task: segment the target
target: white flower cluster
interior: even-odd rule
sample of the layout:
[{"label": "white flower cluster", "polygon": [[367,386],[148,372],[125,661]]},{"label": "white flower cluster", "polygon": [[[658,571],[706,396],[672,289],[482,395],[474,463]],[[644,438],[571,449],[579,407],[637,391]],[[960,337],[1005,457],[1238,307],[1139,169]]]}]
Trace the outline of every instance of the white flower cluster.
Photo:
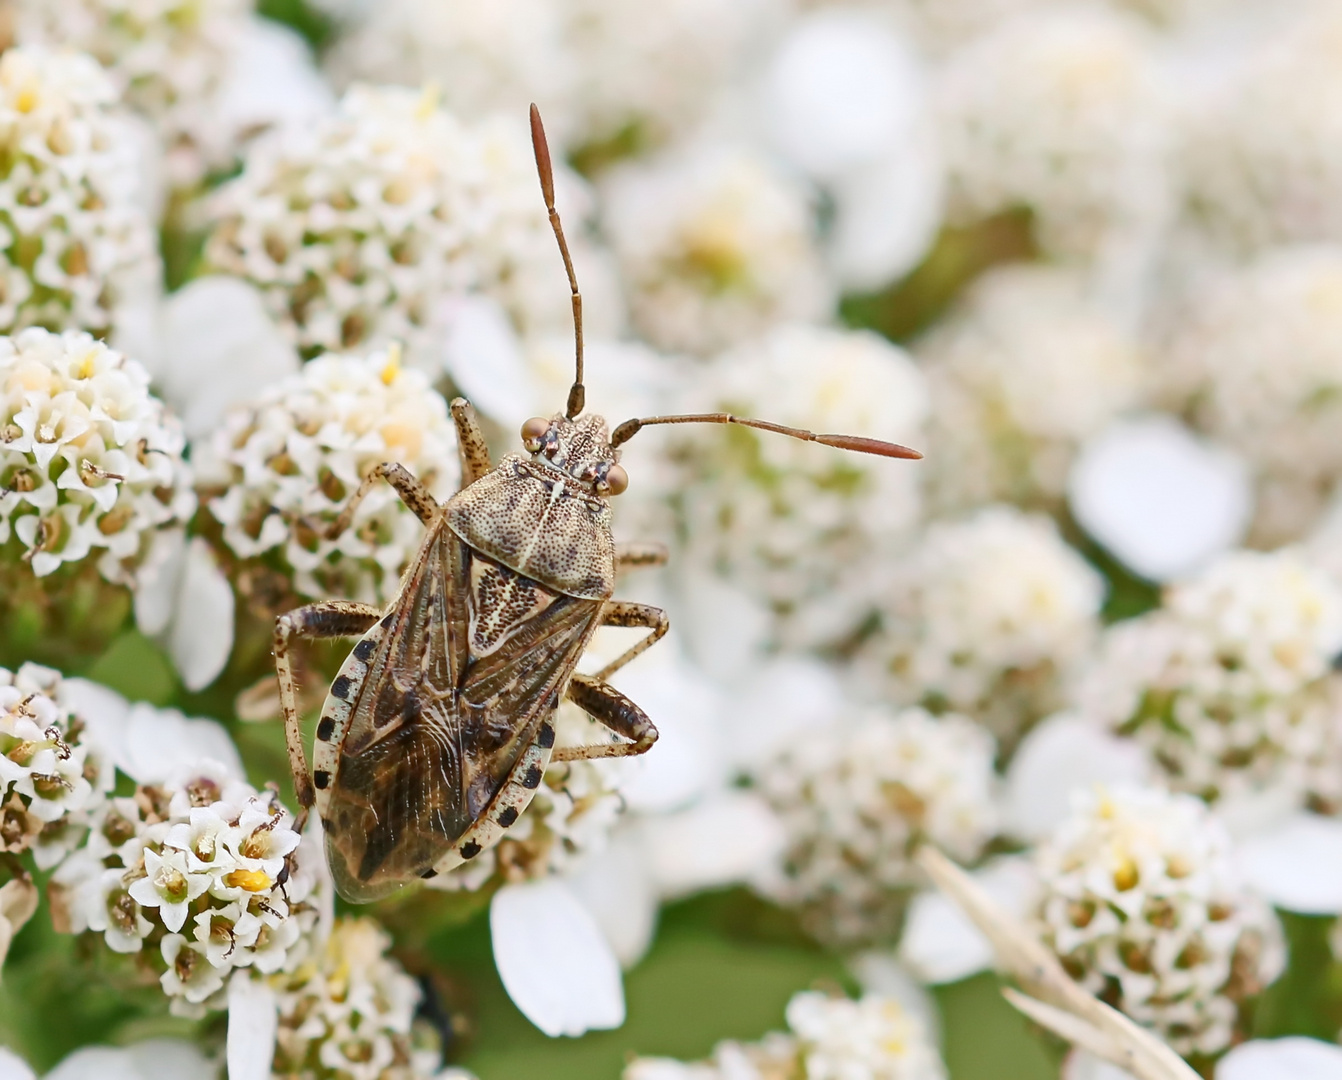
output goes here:
[{"label": "white flower cluster", "polygon": [[1270,907],[1242,884],[1233,866],[1228,835],[1199,799],[1144,788],[1092,792],[1076,801],[1071,817],[1034,854],[1044,893],[1037,912],[1045,938],[1072,975],[1091,991],[1116,998],[1115,1004],[1135,1020],[1154,1029],[1180,1053],[1216,1054],[1230,1045],[1240,1003],[1258,993],[1280,973],[1286,961],[1280,929]]},{"label": "white flower cluster", "polygon": [[8,48],[0,59],[0,276],[0,331],[9,332],[35,325],[103,331],[111,329],[123,305],[145,302],[157,289],[158,267],[155,235],[141,199],[144,168],[137,154],[141,142],[116,106],[118,97],[111,81],[90,56],[35,47]]},{"label": "white flower cluster", "polygon": [[467,1076],[453,1069],[441,1074],[441,1053],[414,1019],[423,994],[418,986],[386,953],[391,944],[390,935],[369,918],[343,918],[336,922],[323,948],[293,973],[273,979],[278,989],[279,1019],[273,1074],[298,1080],[416,1080],[433,1077],[443,1080]]},{"label": "white flower cluster", "polygon": [[1079,692],[1086,712],[1146,744],[1176,787],[1212,800],[1275,790],[1301,804],[1310,796],[1335,805],[1342,799],[1342,784],[1337,775],[1342,753],[1342,681],[1331,666],[1342,647],[1342,593],[1331,579],[1289,549],[1273,553],[1239,552],[1221,558],[1195,579],[1169,589],[1162,609],[1110,628]]},{"label": "white flower cluster", "polygon": [[334,49],[329,65],[339,80],[354,78],[404,84],[439,83],[449,106],[463,116],[487,113],[535,100],[543,102],[552,137],[567,146],[626,152],[657,144],[690,129],[712,109],[719,93],[777,22],[786,5],[778,0],[756,0],[723,5],[712,0],[673,0],[653,6],[625,4],[619,0],[498,0],[485,6],[464,0],[382,0]]},{"label": "white flower cluster", "polygon": [[142,366],[82,332],[58,334],[32,327],[13,337],[0,337],[0,544],[15,540],[39,578],[101,550],[98,567],[108,581],[132,584],[157,530],[184,525],[197,505],[183,454],[185,441],[177,422],[149,392],[149,377]]},{"label": "white flower cluster", "polygon": [[799,909],[804,926],[819,938],[840,943],[880,939],[894,932],[904,900],[920,878],[910,858],[918,844],[929,841],[965,862],[976,859],[996,830],[996,783],[993,772],[994,740],[981,726],[954,714],[935,718],[918,708],[895,713],[872,711],[821,729],[757,770],[755,781],[782,821],[788,842],[780,874],[760,886],[777,901]]},{"label": "white flower cluster", "polygon": [[1259,500],[1253,540],[1264,546],[1299,539],[1319,515],[1342,468],[1342,451],[1336,436],[1342,412],[1342,252],[1322,245],[1277,249],[1242,267],[1218,276],[1197,292],[1175,324],[1167,344],[1165,377],[1173,405],[1186,407],[1203,430],[1240,451],[1257,472]]},{"label": "white flower cluster", "polygon": [[[428,880],[428,887],[446,891],[476,891],[496,881],[516,883],[561,874],[574,867],[582,855],[602,849],[624,808],[618,789],[618,777],[610,762],[579,760],[553,764],[547,769],[531,803],[501,841],[453,871]],[[562,702],[556,717],[556,746],[569,746],[596,743],[611,736],[571,702]]]},{"label": "white flower cluster", "polygon": [[603,229],[618,259],[635,325],[648,341],[661,348],[706,355],[759,334],[783,319],[814,321],[829,312],[833,298],[820,259],[807,192],[765,159],[740,149],[705,146],[618,169],[603,185]]},{"label": "white flower cluster", "polygon": [[923,535],[916,549],[895,567],[895,579],[883,606],[885,627],[865,645],[863,661],[874,680],[897,702],[958,710],[984,722],[1009,746],[1027,726],[1060,705],[1066,679],[1086,654],[1098,631],[1098,617],[1104,594],[1103,578],[1062,540],[1051,520],[999,504],[984,508],[965,520],[933,523]]},{"label": "white flower cluster", "polygon": [[1078,446],[1140,400],[1145,376],[1142,354],[1135,340],[1104,307],[1088,296],[1079,274],[1041,266],[1021,266],[994,271],[977,281],[961,308],[918,344],[917,355],[926,370],[932,397],[930,442],[926,451],[930,501],[938,512],[958,512],[996,499],[1051,510],[1060,505]]},{"label": "white flower cluster", "polygon": [[252,0],[15,0],[15,35],[18,41],[79,49],[94,56],[124,88],[124,101],[146,116],[158,131],[166,151],[169,170],[177,184],[190,184],[202,179],[207,169],[230,165],[233,147],[216,119],[211,102],[225,76],[231,49],[253,9]]},{"label": "white flower cluster", "polygon": [[58,672],[29,662],[13,672],[0,667],[0,851],[13,856],[32,850],[37,869],[48,869],[64,857],[72,838],[78,839],[80,826],[90,820],[112,789],[114,774],[111,766],[85,741],[85,725],[64,699]]},{"label": "white flower cluster", "polygon": [[548,312],[567,320],[567,288],[539,191],[526,129],[520,114],[465,124],[439,106],[435,92],[359,85],[348,91],[334,114],[302,128],[281,129],[252,144],[241,175],[218,190],[210,203],[214,227],[205,256],[212,268],[248,279],[262,291],[268,310],[293,343],[306,353],[403,341],[412,360],[441,370],[443,304],[455,297],[481,290],[501,302],[523,329]]},{"label": "white flower cluster", "polygon": [[1103,257],[1109,247],[1147,229],[1167,211],[1168,191],[1165,156],[1172,111],[1159,78],[1154,45],[1138,21],[1101,7],[1063,8],[1010,20],[954,53],[940,78],[938,110],[951,184],[952,213],[964,219],[1025,207],[1034,213],[1039,240],[1048,252],[1074,257]]},{"label": "white flower cluster", "polygon": [[[873,612],[884,567],[892,550],[912,534],[922,516],[918,467],[839,451],[741,427],[690,427],[673,436],[667,453],[678,469],[670,488],[683,547],[675,561],[685,573],[706,569],[772,612],[774,642],[804,647],[833,642],[855,633]],[[762,339],[726,353],[704,369],[685,391],[687,408],[723,410],[822,431],[862,435],[919,446],[928,398],[923,378],[903,351],[871,333],[784,323]]]},{"label": "white flower cluster", "polygon": [[1339,118],[1342,114],[1342,77],[1337,60],[1342,51],[1342,12],[1327,0],[1293,5],[1287,18],[1257,36],[1247,56],[1235,56],[1206,99],[1190,112],[1179,143],[1179,164],[1185,189],[1184,217],[1220,257],[1249,254],[1278,243],[1313,243],[1342,241],[1342,215],[1332,194],[1342,179]]},{"label": "white flower cluster", "polygon": [[309,362],[300,372],[267,388],[252,407],[232,412],[206,448],[202,472],[205,481],[224,490],[205,505],[222,527],[224,544],[242,560],[276,561],[299,594],[314,597],[332,596],[385,604],[396,591],[403,571],[421,542],[424,527],[388,484],[373,486],[347,529],[337,540],[324,535],[374,464],[397,460],[440,498],[455,490],[458,468],[454,431],[445,402],[421,372],[400,367],[396,348],[364,357],[329,354]]},{"label": "white flower cluster", "polygon": [[948,1073],[920,1020],[894,999],[871,994],[856,1001],[808,991],[795,994],[785,1010],[789,1033],[771,1032],[755,1045],[726,1041],[716,1046],[711,1062],[687,1064],[664,1058],[636,1058],[626,1067],[622,1080],[889,1080],[943,1080]]},{"label": "white flower cluster", "polygon": [[318,916],[318,849],[314,841],[301,844],[293,819],[271,791],[261,793],[233,776],[226,767],[207,761],[192,769],[181,769],[163,785],[140,785],[133,796],[110,798],[92,814],[86,840],[57,867],[48,890],[57,929],[72,933],[97,932],[114,953],[139,953],[157,973],[175,1015],[196,1016],[224,1005],[226,980],[234,969],[249,967],[262,975],[293,970],[304,960]]}]

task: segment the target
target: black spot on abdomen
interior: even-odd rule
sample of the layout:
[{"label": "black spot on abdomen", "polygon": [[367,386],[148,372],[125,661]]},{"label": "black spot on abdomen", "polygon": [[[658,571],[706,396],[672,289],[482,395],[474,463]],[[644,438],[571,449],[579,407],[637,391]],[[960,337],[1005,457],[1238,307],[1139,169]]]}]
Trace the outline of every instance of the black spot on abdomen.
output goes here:
[{"label": "black spot on abdomen", "polygon": [[330,694],[340,700],[347,700],[351,688],[352,680],[345,675],[341,675],[336,678],[331,687]]}]

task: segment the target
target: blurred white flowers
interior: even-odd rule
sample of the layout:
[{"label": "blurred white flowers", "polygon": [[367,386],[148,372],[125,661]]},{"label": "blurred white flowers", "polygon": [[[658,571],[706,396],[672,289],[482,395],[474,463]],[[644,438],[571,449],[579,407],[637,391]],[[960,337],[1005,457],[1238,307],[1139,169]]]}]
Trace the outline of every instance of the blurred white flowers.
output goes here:
[{"label": "blurred white flowers", "polygon": [[4,149],[0,178],[0,329],[8,334],[36,324],[57,331],[66,329],[109,330],[122,306],[152,301],[158,287],[158,260],[152,223],[140,197],[146,167],[138,152],[144,143],[117,105],[116,87],[90,56],[34,46],[8,49],[0,61],[0,144]]}]

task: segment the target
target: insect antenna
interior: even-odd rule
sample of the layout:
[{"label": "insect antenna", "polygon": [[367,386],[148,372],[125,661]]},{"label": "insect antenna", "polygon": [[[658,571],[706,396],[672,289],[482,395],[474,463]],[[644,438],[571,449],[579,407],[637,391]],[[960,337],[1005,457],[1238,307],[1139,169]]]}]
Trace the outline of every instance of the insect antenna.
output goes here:
[{"label": "insect antenna", "polygon": [[570,253],[565,238],[560,218],[555,206],[553,173],[550,153],[538,107],[533,103],[530,107],[530,119],[533,147],[543,195],[549,219],[561,252],[570,287],[575,336],[575,379],[568,395],[565,415],[571,421],[581,413],[585,405],[585,388],[583,384],[583,336],[582,299]]},{"label": "insect antenna", "polygon": [[706,413],[647,417],[627,420],[615,429],[610,439],[610,446],[615,447],[629,440],[644,427],[656,425],[698,423],[734,424],[776,433],[803,441],[813,442],[850,451],[886,457],[906,459],[920,459],[923,455],[918,451],[902,445],[866,437],[850,435],[819,434],[806,430],[757,419],[740,417],[727,413]]}]

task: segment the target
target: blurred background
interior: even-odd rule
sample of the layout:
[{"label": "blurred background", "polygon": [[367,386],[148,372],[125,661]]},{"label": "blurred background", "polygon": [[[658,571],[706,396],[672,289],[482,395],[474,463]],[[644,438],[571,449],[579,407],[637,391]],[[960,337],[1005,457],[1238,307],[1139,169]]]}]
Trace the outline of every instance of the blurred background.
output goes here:
[{"label": "blurred background", "polygon": [[[1331,0],[872,0],[0,0],[0,1077],[249,1077],[702,1080],[1119,1080],[1122,1075],[1033,1027],[1001,998],[988,946],[912,862],[921,843],[941,847],[1058,954],[1073,978],[1165,1039],[1206,1078],[1342,1077],[1342,502],[1342,7]],[[922,462],[871,459],[738,428],[649,429],[623,450],[630,489],[613,501],[616,539],[664,542],[670,564],[622,577],[617,595],[666,607],[672,632],[614,679],[662,732],[647,757],[554,765],[507,839],[462,869],[363,909],[335,900],[316,834],[299,842],[271,651],[275,615],[317,599],[389,604],[424,530],[388,487],[376,487],[339,538],[326,530],[373,464],[397,459],[443,499],[460,479],[448,399],[472,400],[498,460],[527,417],[562,411],[574,363],[568,285],[541,199],[526,121],[534,100],[555,153],[557,199],[585,300],[588,406],[609,419],[715,409],[917,446]],[[309,740],[348,643],[298,645],[298,694]],[[596,671],[635,637],[603,629],[579,670]],[[560,745],[611,738],[565,703]]]}]

